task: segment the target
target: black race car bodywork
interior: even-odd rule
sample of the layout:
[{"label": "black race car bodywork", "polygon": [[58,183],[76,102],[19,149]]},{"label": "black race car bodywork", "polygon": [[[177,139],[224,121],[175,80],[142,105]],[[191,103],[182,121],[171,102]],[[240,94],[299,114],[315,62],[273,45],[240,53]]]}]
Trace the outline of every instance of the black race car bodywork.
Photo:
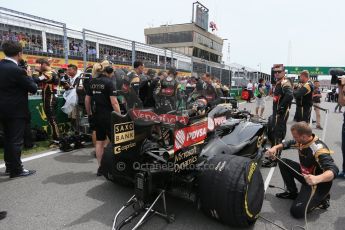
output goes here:
[{"label": "black race car bodywork", "polygon": [[[265,143],[265,124],[250,121],[250,114],[245,111],[239,111],[226,104],[220,104],[203,116],[188,117],[185,111],[178,112],[174,111],[168,114],[159,114],[150,109],[130,109],[126,115],[112,113],[112,144],[106,148],[101,165],[101,171],[106,178],[117,183],[134,186],[135,190],[135,195],[124,207],[137,202],[142,203],[141,209],[151,213],[158,199],[164,197],[166,192],[198,203],[207,214],[216,218],[222,222],[234,226],[247,226],[255,222],[261,209],[264,194],[262,177],[259,168],[262,147]],[[117,230],[131,220],[135,215],[117,225]],[[166,213],[166,208],[164,213],[159,213],[169,221],[173,219]],[[114,222],[114,229],[117,221],[118,214]],[[140,220],[137,227],[141,225],[143,220]],[[232,209],[236,209],[235,213]]]}]

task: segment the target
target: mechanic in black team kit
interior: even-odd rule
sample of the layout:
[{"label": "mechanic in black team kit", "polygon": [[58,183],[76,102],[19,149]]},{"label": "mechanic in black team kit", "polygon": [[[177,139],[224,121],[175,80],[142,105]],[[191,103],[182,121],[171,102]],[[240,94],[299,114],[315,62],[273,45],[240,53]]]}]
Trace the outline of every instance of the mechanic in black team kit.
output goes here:
[{"label": "mechanic in black team kit", "polygon": [[177,72],[175,69],[170,69],[167,76],[162,78],[158,83],[154,93],[155,95],[156,109],[157,109],[159,113],[167,113],[171,111],[176,110],[177,94],[178,81],[176,80]]},{"label": "mechanic in black team kit", "polygon": [[299,115],[295,118],[297,122],[304,121],[309,124],[310,120],[313,102],[313,96],[314,86],[312,82],[310,81],[309,76],[309,72],[305,70],[300,73],[300,83],[303,85],[296,90],[293,93],[296,100],[296,114],[298,114]]},{"label": "mechanic in black team kit", "polygon": [[[273,113],[269,120],[270,125],[273,129],[269,131],[269,139],[272,145],[275,145],[282,142],[285,137],[286,133],[286,123],[289,116],[289,111],[293,98],[292,84],[289,80],[285,78],[285,69],[283,65],[275,65],[273,68],[274,74],[275,79],[276,78],[277,82],[274,90],[273,97]],[[276,161],[269,159],[264,160],[262,166],[265,167],[274,167],[278,164]]]},{"label": "mechanic in black team kit", "polygon": [[[285,158],[281,159],[278,164],[281,172],[282,177],[288,191],[276,194],[276,197],[283,199],[291,199],[295,200],[290,210],[292,216],[296,218],[304,218],[305,210],[310,198],[307,213],[318,207],[326,210],[329,206],[330,195],[329,194],[332,184],[332,180],[336,177],[339,170],[335,164],[331,156],[331,152],[325,143],[312,133],[312,130],[306,122],[302,121],[294,124],[291,128],[291,132],[294,139],[274,146],[265,153],[275,160],[276,154],[279,150],[293,148],[294,147],[298,149],[299,157],[299,163]],[[302,185],[299,193],[298,193],[295,181],[296,178]],[[313,196],[312,190],[316,191]]]},{"label": "mechanic in black team kit", "polygon": [[50,66],[50,61],[45,58],[41,58],[36,60],[36,72],[33,73],[33,76],[36,82],[40,84],[43,90],[42,95],[43,105],[44,111],[47,117],[49,123],[51,127],[52,137],[53,140],[50,146],[56,146],[59,142],[60,137],[58,128],[56,120],[56,113],[57,99],[56,95],[58,83],[59,83],[59,79],[57,74]]},{"label": "mechanic in black team kit", "polygon": [[213,108],[218,104],[221,103],[221,97],[223,96],[221,91],[220,88],[215,88],[212,83],[211,75],[207,73],[205,73],[196,83],[196,87],[189,97],[187,103],[190,107],[197,99],[203,98],[207,101],[207,105],[208,109],[209,110]]},{"label": "mechanic in black team kit", "polygon": [[[85,102],[86,111],[89,117],[90,124],[94,124],[96,133],[96,155],[99,166],[104,152],[104,147],[107,137],[110,139],[111,137],[111,112],[114,111],[120,113],[120,108],[115,94],[115,90],[111,79],[114,70],[108,61],[104,61],[101,63],[96,63],[93,67],[92,75],[93,77],[86,93]],[[92,115],[91,106],[91,97],[95,104],[95,111]],[[101,175],[100,170],[98,170],[97,175],[99,176]]]}]

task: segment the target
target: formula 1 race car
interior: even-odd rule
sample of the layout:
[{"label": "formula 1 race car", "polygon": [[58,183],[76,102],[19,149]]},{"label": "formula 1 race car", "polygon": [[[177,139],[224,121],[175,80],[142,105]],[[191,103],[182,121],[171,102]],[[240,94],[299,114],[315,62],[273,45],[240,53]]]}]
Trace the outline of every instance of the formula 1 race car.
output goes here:
[{"label": "formula 1 race car", "polygon": [[[257,219],[263,203],[264,195],[264,185],[261,173],[259,169],[266,138],[266,123],[259,120],[254,121],[249,112],[235,109],[229,104],[220,104],[207,113],[191,116],[187,111],[173,111],[167,114],[158,114],[150,109],[131,109],[125,116],[112,112],[112,143],[105,150],[100,170],[107,179],[120,184],[134,186],[135,193],[116,215],[113,224],[113,229],[120,229],[145,212],[141,218],[132,229],[136,229],[144,223],[151,215],[158,215],[170,222],[174,221],[174,216],[168,214],[165,199],[165,194],[170,194],[194,202],[208,215],[230,226],[244,227],[254,224]],[[129,207],[133,207],[133,213],[119,223],[118,216]],[[161,198],[163,202],[163,211],[158,211],[155,207]]]}]

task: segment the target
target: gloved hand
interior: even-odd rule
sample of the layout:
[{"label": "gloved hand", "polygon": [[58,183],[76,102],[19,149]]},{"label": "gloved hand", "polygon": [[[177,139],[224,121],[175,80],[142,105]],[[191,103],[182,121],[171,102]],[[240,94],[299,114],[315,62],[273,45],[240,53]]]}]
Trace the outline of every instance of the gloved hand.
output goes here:
[{"label": "gloved hand", "polygon": [[95,126],[95,119],[93,115],[88,115],[88,120],[90,129],[93,130],[94,130]]}]

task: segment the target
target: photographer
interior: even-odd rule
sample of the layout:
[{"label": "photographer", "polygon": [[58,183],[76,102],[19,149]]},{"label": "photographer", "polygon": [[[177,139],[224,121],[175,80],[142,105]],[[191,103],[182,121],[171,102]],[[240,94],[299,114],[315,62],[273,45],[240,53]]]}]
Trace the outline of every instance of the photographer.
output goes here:
[{"label": "photographer", "polygon": [[[342,127],[342,152],[343,158],[342,171],[338,174],[338,178],[340,178],[345,179],[345,112],[344,115],[344,121]],[[337,84],[338,82],[339,95],[338,102],[341,106],[345,106],[345,85],[345,78],[343,77],[339,79],[338,78]]]},{"label": "photographer", "polygon": [[32,71],[28,68],[26,72],[23,68],[18,67],[18,63],[22,58],[22,47],[18,42],[10,41],[6,41],[2,43],[2,48],[6,56],[3,60],[0,61],[0,122],[3,127],[4,133],[4,157],[6,167],[6,171],[10,176],[10,178],[29,176],[36,172],[33,170],[28,170],[24,169],[21,160],[21,149],[23,142],[24,131],[27,121],[29,112],[28,105],[28,93],[36,93],[38,87],[30,76]]}]

